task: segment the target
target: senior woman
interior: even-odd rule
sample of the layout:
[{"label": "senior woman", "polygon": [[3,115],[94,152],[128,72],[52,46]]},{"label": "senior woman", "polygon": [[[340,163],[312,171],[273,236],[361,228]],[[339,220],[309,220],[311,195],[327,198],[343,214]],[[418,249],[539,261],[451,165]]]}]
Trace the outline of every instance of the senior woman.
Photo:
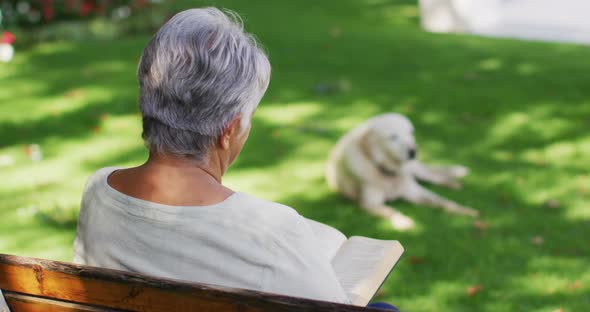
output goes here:
[{"label": "senior woman", "polygon": [[90,177],[83,194],[74,249],[74,263],[126,270],[165,277],[228,286],[336,302],[348,301],[307,220],[290,207],[267,201],[227,188],[222,183],[222,177],[240,152],[248,137],[252,116],[268,85],[270,77],[269,61],[252,36],[244,32],[236,18],[213,8],[186,10],[176,15],[162,27],[146,46],[139,64],[140,106],[143,119],[143,139],[149,150],[149,157],[143,165],[132,168],[103,168]]}]

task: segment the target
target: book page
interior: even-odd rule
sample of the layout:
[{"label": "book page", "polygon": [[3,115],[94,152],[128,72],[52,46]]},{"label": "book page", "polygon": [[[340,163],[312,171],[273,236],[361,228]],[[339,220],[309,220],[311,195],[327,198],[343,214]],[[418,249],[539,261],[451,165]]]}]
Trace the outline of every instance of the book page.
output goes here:
[{"label": "book page", "polygon": [[310,219],[306,219],[318,239],[318,243],[327,254],[329,259],[333,259],[336,254],[342,245],[347,239],[345,235],[339,231],[332,227],[327,225]]},{"label": "book page", "polygon": [[399,241],[390,241],[354,236],[344,243],[332,261],[332,265],[337,276],[343,288],[348,295],[354,305],[364,306],[368,303],[378,290],[388,275],[400,258],[404,250]]}]

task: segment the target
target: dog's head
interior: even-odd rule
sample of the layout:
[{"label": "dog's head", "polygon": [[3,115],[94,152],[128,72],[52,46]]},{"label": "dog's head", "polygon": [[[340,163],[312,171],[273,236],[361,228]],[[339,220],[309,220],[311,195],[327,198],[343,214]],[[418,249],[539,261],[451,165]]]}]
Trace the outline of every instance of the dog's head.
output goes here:
[{"label": "dog's head", "polygon": [[417,151],[413,126],[409,119],[400,114],[393,113],[389,113],[374,117],[368,120],[367,125],[368,125],[365,139],[372,158],[378,165],[394,171],[398,168],[405,162],[417,158]]}]

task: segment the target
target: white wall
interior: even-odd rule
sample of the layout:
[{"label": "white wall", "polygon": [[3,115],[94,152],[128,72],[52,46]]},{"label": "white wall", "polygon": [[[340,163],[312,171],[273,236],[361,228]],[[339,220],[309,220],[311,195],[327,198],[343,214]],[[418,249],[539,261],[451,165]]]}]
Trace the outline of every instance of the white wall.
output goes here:
[{"label": "white wall", "polygon": [[590,0],[420,0],[422,26],[427,30],[437,32],[462,32],[493,36],[583,43],[590,44]]}]

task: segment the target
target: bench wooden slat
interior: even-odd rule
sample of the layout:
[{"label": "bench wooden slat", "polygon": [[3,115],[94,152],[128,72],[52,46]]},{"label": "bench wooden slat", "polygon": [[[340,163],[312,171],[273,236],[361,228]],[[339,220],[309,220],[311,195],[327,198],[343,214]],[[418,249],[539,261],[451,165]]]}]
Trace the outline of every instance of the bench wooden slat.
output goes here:
[{"label": "bench wooden slat", "polygon": [[118,310],[96,307],[89,305],[85,305],[38,297],[29,295],[25,295],[12,292],[6,292],[4,295],[8,303],[14,311],[29,312],[121,312],[124,310]]},{"label": "bench wooden slat", "polygon": [[378,311],[382,310],[297,298],[246,290],[191,283],[131,273],[123,271],[84,266],[61,262],[29,258],[0,254],[0,290],[57,300],[123,310],[140,311],[200,311],[271,312],[337,311],[342,312]]}]

